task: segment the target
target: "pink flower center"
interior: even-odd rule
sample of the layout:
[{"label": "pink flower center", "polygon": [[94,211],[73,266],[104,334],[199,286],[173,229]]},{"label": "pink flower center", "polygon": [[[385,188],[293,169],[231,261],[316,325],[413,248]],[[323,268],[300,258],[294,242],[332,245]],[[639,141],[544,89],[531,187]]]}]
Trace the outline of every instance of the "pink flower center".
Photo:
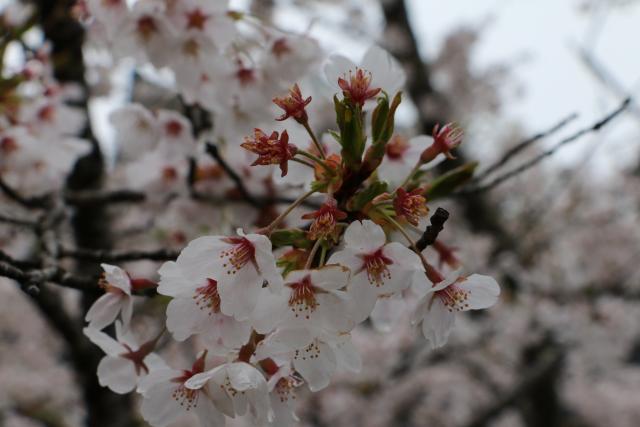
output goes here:
[{"label": "pink flower center", "polygon": [[189,411],[197,406],[200,390],[198,389],[189,389],[185,387],[185,384],[191,377],[204,371],[206,352],[195,361],[191,370],[184,370],[181,376],[171,379],[171,382],[179,384],[173,391],[171,396],[184,410]]},{"label": "pink flower center", "polygon": [[139,18],[137,22],[137,30],[141,37],[147,42],[153,34],[157,31],[157,26],[153,17],[147,15]]},{"label": "pink flower center", "polygon": [[294,355],[294,359],[299,360],[304,360],[302,361],[317,359],[321,353],[319,345],[317,340],[315,340],[306,347],[300,350],[295,350]]},{"label": "pink flower center", "polygon": [[130,360],[134,365],[137,376],[140,376],[143,370],[147,375],[150,371],[144,361],[146,357],[150,352],[143,345],[138,351],[134,351],[126,344],[122,344],[127,350],[127,352],[119,356],[121,357]]},{"label": "pink flower center", "polygon": [[286,402],[290,399],[295,400],[296,398],[294,391],[295,388],[301,385],[301,381],[290,376],[280,378],[276,384],[275,389],[276,394],[280,402]]},{"label": "pink flower center", "polygon": [[292,51],[288,43],[286,38],[278,38],[274,43],[271,50],[276,57],[279,58],[288,53]]},{"label": "pink flower center", "polygon": [[249,68],[242,67],[236,72],[236,76],[242,86],[246,86],[254,82],[255,78],[255,74],[254,70]]},{"label": "pink flower center", "polygon": [[166,183],[170,183],[175,181],[178,177],[178,172],[176,168],[172,166],[165,166],[162,170],[162,178]]},{"label": "pink flower center", "polygon": [[205,310],[209,312],[209,315],[220,312],[220,308],[221,300],[217,289],[218,285],[216,280],[212,279],[207,279],[207,285],[197,288],[194,296],[193,297],[197,307],[201,310]]},{"label": "pink flower center", "polygon": [[15,139],[11,137],[3,137],[0,141],[0,150],[2,153],[7,155],[18,150],[19,147]]},{"label": "pink flower center", "polygon": [[172,136],[173,137],[179,137],[182,132],[183,127],[182,125],[179,121],[175,120],[169,120],[165,125],[165,129],[168,135]]},{"label": "pink flower center", "polygon": [[382,247],[372,253],[359,256],[363,260],[363,264],[358,272],[366,270],[368,279],[370,284],[379,287],[383,286],[385,280],[389,280],[391,276],[388,266],[393,264],[393,260],[385,256],[383,252],[383,248]]},{"label": "pink flower center", "polygon": [[344,94],[353,101],[357,105],[363,106],[366,100],[373,98],[381,91],[381,88],[371,88],[372,78],[371,73],[356,67],[355,72],[349,71],[349,76],[344,75],[344,78],[339,78],[338,83]]},{"label": "pink flower center", "polygon": [[195,9],[186,14],[187,20],[187,29],[194,29],[203,30],[206,22],[208,20],[209,16],[205,14],[199,9]]},{"label": "pink flower center", "polygon": [[220,253],[219,257],[225,260],[223,267],[227,270],[225,274],[234,275],[249,263],[252,263],[258,273],[260,272],[255,255],[255,248],[251,241],[245,237],[228,237],[222,240],[232,245],[229,249],[224,250]]},{"label": "pink flower center", "polygon": [[310,279],[310,276],[306,276],[299,282],[287,284],[292,290],[288,303],[296,318],[306,312],[305,318],[309,319],[311,313],[314,312],[319,304],[315,296],[316,291]]},{"label": "pink flower center", "polygon": [[469,292],[462,289],[460,289],[455,283],[450,285],[443,289],[439,290],[435,292],[435,296],[441,299],[446,308],[451,312],[456,311],[461,311],[469,307],[468,300]]},{"label": "pink flower center", "polygon": [[223,390],[228,395],[233,398],[237,396],[238,394],[243,395],[245,395],[245,391],[240,391],[234,388],[230,381],[229,377],[227,376],[224,383],[219,386],[221,390]]},{"label": "pink flower center", "polygon": [[55,116],[55,107],[52,105],[46,105],[39,110],[37,114],[39,119],[46,122],[52,122]]}]

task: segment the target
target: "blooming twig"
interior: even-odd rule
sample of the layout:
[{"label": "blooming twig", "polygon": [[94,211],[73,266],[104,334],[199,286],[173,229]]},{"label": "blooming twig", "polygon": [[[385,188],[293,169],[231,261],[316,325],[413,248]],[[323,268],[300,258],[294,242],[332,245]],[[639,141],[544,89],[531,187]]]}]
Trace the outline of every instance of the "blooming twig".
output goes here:
[{"label": "blooming twig", "polygon": [[578,117],[578,113],[572,113],[548,129],[540,132],[520,142],[503,154],[501,158],[482,172],[482,173],[473,178],[473,182],[479,182],[498,169],[503,166],[512,158],[517,154],[539,140],[543,139],[558,131]]},{"label": "blooming twig", "polygon": [[487,184],[460,191],[455,195],[465,195],[483,192],[491,190],[507,180],[524,172],[533,167],[546,158],[552,155],[558,150],[564,146],[577,140],[583,136],[589,133],[598,131],[612,121],[628,108],[632,99],[629,97],[624,100],[620,106],[603,118],[595,123],[585,128],[581,129],[573,134],[563,139],[549,149],[534,157],[528,161],[495,178]]}]

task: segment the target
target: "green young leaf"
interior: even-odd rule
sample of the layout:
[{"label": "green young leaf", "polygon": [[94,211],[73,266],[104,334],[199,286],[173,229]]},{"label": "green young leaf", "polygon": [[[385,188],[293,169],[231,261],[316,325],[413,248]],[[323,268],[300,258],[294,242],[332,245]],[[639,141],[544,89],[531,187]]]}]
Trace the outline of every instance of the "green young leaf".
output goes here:
[{"label": "green young leaf", "polygon": [[354,212],[362,210],[366,205],[379,195],[387,191],[388,186],[386,182],[382,181],[376,181],[364,189],[357,193],[349,200],[348,207],[349,210]]},{"label": "green young leaf", "polygon": [[378,98],[378,105],[374,111],[372,119],[372,125],[373,143],[366,152],[364,163],[364,167],[371,171],[375,170],[380,164],[385,154],[386,145],[393,135],[395,119],[394,121],[395,112],[401,101],[401,91],[394,96],[391,106],[388,105],[388,99],[386,94],[382,97]]},{"label": "green young leaf", "polygon": [[372,140],[375,142],[379,141],[382,134],[385,129],[388,118],[389,108],[389,101],[386,93],[382,93],[384,94],[377,99],[378,106],[374,109],[371,120],[372,136]]},{"label": "green young leaf", "polygon": [[402,92],[398,92],[394,97],[390,106],[385,126],[381,134],[378,139],[374,139],[374,141],[381,140],[387,143],[392,136],[394,131],[395,123],[395,113],[402,100]]},{"label": "green young leaf", "polygon": [[286,246],[291,246],[299,248],[309,248],[312,246],[312,242],[308,240],[306,231],[296,228],[284,229],[274,231],[271,235],[270,239],[274,248]]},{"label": "green young leaf", "polygon": [[477,162],[472,162],[463,165],[452,170],[437,178],[429,184],[429,186],[425,193],[426,198],[430,201],[447,196],[471,179],[478,164]]},{"label": "green young leaf", "polygon": [[362,112],[347,99],[340,100],[334,95],[334,102],[336,114],[336,121],[340,130],[340,143],[342,147],[342,157],[345,164],[350,170],[357,170],[360,166],[366,140],[364,134]]}]

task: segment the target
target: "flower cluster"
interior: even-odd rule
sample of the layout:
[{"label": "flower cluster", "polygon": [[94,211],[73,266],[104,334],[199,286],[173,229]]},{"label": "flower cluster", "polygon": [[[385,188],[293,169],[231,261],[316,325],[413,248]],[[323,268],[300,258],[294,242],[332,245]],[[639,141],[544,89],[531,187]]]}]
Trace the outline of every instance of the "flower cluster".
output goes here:
[{"label": "flower cluster", "polygon": [[[146,281],[132,278],[120,268],[104,265],[103,286],[106,292],[88,312],[86,335],[107,353],[98,371],[101,383],[119,394],[136,389],[142,396],[142,415],[152,426],[165,426],[184,414],[195,414],[203,425],[224,425],[225,418],[245,417],[254,425],[290,426],[296,419],[293,403],[297,388],[306,387],[313,392],[326,388],[337,371],[357,372],[362,367],[359,352],[351,337],[352,331],[368,319],[376,326],[385,322],[379,316],[391,302],[411,312],[412,325],[419,327],[433,349],[445,345],[453,328],[456,312],[488,308],[496,302],[501,290],[490,276],[462,274],[456,258],[450,253],[444,271],[433,265],[415,236],[428,216],[427,200],[444,182],[432,179],[424,172],[459,143],[462,132],[448,124],[434,134],[433,143],[427,135],[407,140],[394,132],[394,117],[402,94],[389,97],[405,79],[401,69],[385,51],[374,46],[358,66],[341,57],[331,57],[326,67],[327,77],[341,89],[334,99],[337,129],[331,133],[334,143],[315,134],[307,108],[313,104],[295,84],[287,94],[272,101],[285,112],[273,121],[292,123],[294,127],[266,132],[258,127],[240,143],[226,153],[249,153],[248,171],[266,169],[273,184],[295,168],[295,178],[303,181],[304,192],[260,227],[199,237],[186,244],[175,261],[168,261],[160,267],[157,293],[168,297],[165,327],[175,342],[193,342],[200,350],[187,365],[173,367],[160,359],[155,350],[162,333],[138,344],[130,331],[133,296]],[[160,111],[152,113],[133,105],[115,122],[128,127],[124,134],[140,133],[141,144],[159,144],[166,153],[175,150],[183,156],[194,142],[184,118]],[[138,13],[136,29],[148,52],[154,52],[152,38],[164,33],[165,22],[145,23]],[[215,11],[201,9],[182,24],[203,32]],[[116,321],[116,341],[98,330]],[[448,247],[438,240],[430,243],[445,257]],[[215,18],[230,19],[228,13]],[[280,174],[272,173],[277,164]]]},{"label": "flower cluster", "polygon": [[242,123],[256,124],[267,118],[264,107],[293,81],[302,78],[320,57],[319,47],[313,39],[300,35],[293,36],[268,26],[246,14],[228,9],[228,0],[138,0],[132,6],[126,1],[85,0],[93,44],[107,49],[114,57],[134,57],[139,64],[150,63],[159,68],[172,70],[177,90],[188,104],[198,104],[221,117],[215,133],[230,140],[237,137],[238,127],[242,129]]},{"label": "flower cluster", "polygon": [[0,174],[4,181],[23,194],[39,194],[58,189],[64,182],[67,173],[78,158],[89,152],[90,148],[88,141],[78,138],[85,126],[85,117],[79,108],[68,105],[81,96],[80,88],[73,85],[62,85],[54,78],[48,48],[44,47],[28,53],[25,63],[10,76],[1,78],[0,91]]}]

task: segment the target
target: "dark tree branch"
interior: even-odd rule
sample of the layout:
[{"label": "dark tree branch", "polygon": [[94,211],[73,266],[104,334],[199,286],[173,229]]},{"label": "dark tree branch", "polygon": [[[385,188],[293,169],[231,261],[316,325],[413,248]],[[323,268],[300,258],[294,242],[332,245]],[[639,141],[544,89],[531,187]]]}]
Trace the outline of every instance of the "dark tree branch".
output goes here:
[{"label": "dark tree branch", "polygon": [[50,203],[50,196],[48,195],[27,197],[22,195],[8,184],[0,177],[0,190],[11,200],[24,207],[29,209],[46,208]]},{"label": "dark tree branch", "polygon": [[64,199],[67,204],[78,207],[79,206],[97,206],[109,204],[128,203],[136,203],[146,201],[146,194],[134,190],[122,189],[124,190],[102,191],[93,191],[89,190],[68,192],[64,195]]},{"label": "dark tree branch", "polygon": [[23,288],[33,285],[39,287],[48,282],[52,282],[61,286],[78,290],[91,294],[100,294],[100,289],[98,285],[98,278],[82,277],[73,275],[60,267],[36,268],[26,268],[27,266],[18,261],[9,262],[3,254],[0,264],[0,276],[12,279],[20,283]]},{"label": "dark tree branch", "polygon": [[0,214],[0,223],[4,223],[14,225],[20,227],[30,228],[34,228],[37,226],[37,222],[25,219],[16,218],[11,216]]},{"label": "dark tree branch", "polygon": [[528,147],[532,144],[556,132],[578,117],[577,113],[573,113],[564,119],[563,119],[552,127],[544,131],[538,133],[520,142],[510,149],[496,162],[484,171],[473,178],[473,182],[479,182],[498,169],[503,166],[512,158],[520,152]]},{"label": "dark tree branch", "polygon": [[536,409],[551,406],[546,413],[539,413],[527,418],[527,425],[536,426],[546,425],[551,426],[558,426],[557,396],[555,386],[562,368],[564,359],[564,354],[562,350],[556,347],[547,347],[536,350],[536,359],[533,366],[529,367],[520,381],[507,391],[490,406],[481,411],[466,427],[482,427],[486,426],[504,411],[509,408],[517,405],[524,399],[534,401]]},{"label": "dark tree branch", "polygon": [[611,122],[628,108],[632,98],[626,98],[620,106],[603,118],[592,125],[582,129],[571,135],[563,139],[549,149],[534,157],[528,161],[513,169],[495,178],[487,184],[460,191],[456,195],[465,195],[484,192],[491,190],[507,180],[520,174],[535,166],[546,158],[552,155],[562,147],[579,139],[583,136],[590,133],[599,131],[603,127]]},{"label": "dark tree branch", "polygon": [[260,202],[251,195],[245,186],[241,178],[226,161],[219,152],[218,146],[212,143],[206,143],[206,151],[211,157],[215,159],[229,177],[234,183],[244,199],[254,207],[259,208],[261,207]]},{"label": "dark tree branch", "polygon": [[449,212],[439,206],[431,217],[430,222],[431,225],[427,226],[426,230],[420,238],[416,243],[416,247],[419,251],[423,251],[426,247],[432,245],[436,240],[439,234],[443,229],[445,223],[449,217]]},{"label": "dark tree branch", "polygon": [[124,251],[77,248],[63,248],[60,248],[59,258],[73,258],[79,260],[86,260],[98,262],[118,263],[123,262],[144,260],[157,261],[164,261],[176,259],[180,252],[179,250],[166,249],[146,250],[128,250]]}]

